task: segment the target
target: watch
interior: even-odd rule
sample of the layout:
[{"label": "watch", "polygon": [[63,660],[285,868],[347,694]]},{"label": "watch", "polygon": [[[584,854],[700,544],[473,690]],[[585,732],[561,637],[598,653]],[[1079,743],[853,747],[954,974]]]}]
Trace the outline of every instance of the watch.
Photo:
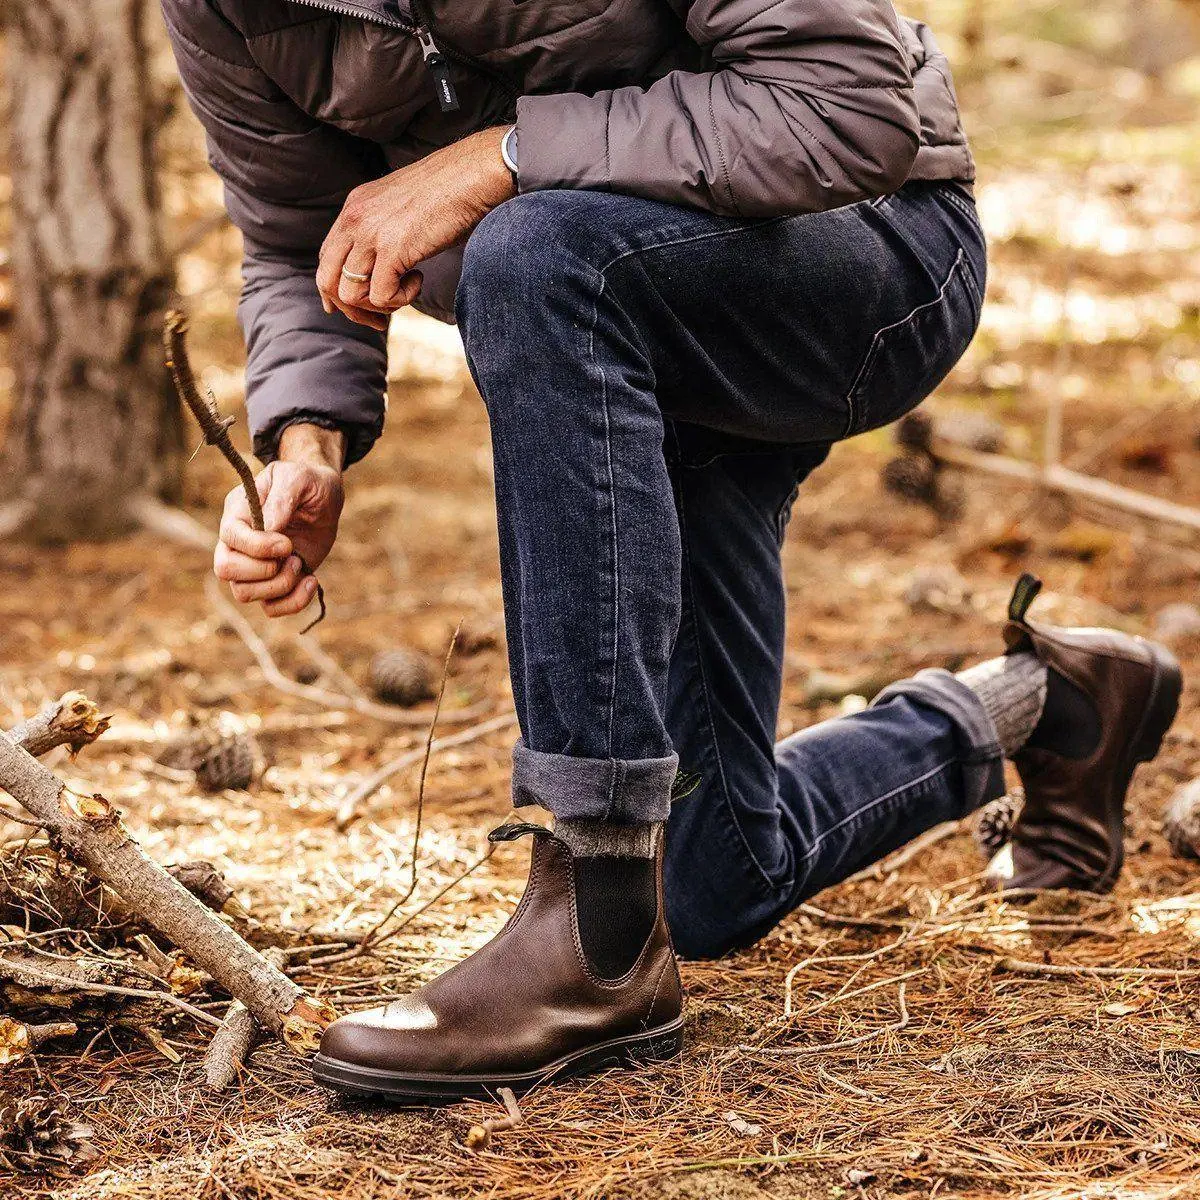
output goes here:
[{"label": "watch", "polygon": [[511,173],[514,185],[519,191],[518,158],[518,143],[517,126],[513,125],[505,133],[500,144],[500,154],[505,165]]}]

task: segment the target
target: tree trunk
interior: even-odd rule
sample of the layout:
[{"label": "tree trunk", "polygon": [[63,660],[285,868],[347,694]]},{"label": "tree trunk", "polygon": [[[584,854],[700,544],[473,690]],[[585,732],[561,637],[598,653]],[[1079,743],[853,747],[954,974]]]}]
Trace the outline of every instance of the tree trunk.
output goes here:
[{"label": "tree trunk", "polygon": [[14,349],[17,389],[5,446],[3,470],[10,510],[26,510],[33,533],[51,539],[99,537],[119,532],[135,523],[128,510],[131,499],[177,498],[182,456],[182,421],[163,360],[161,335],[172,275],[159,228],[153,148],[157,106],[151,94],[145,23],[157,12],[150,0],[38,0],[5,5],[8,69],[12,98]]}]

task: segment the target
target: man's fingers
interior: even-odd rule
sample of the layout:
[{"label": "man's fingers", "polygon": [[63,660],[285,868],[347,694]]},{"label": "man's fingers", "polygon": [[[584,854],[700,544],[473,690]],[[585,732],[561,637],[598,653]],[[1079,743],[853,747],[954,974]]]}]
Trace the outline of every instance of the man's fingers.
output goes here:
[{"label": "man's fingers", "polygon": [[322,296],[327,312],[332,312],[338,293],[341,269],[354,245],[354,238],[344,226],[344,218],[340,217],[328,234],[320,252],[316,280],[317,287]]},{"label": "man's fingers", "polygon": [[222,522],[219,534],[220,542],[231,551],[236,551],[253,559],[274,560],[282,560],[292,552],[292,544],[289,538],[277,532],[260,532],[255,530],[245,521],[226,517]]},{"label": "man's fingers", "polygon": [[386,332],[389,324],[389,314],[382,314],[369,309],[352,306],[335,300],[328,311],[340,311],[350,320],[358,324],[372,328],[380,332]]},{"label": "man's fingers", "polygon": [[214,554],[214,573],[218,579],[233,583],[251,583],[274,579],[280,573],[281,564],[279,559],[253,557],[230,549],[223,543],[219,543]]},{"label": "man's fingers", "polygon": [[339,272],[337,287],[337,298],[341,303],[354,308],[362,308],[367,304],[376,257],[374,251],[368,247],[356,243],[348,253]]},{"label": "man's fingers", "polygon": [[263,604],[263,610],[268,617],[275,618],[293,615],[302,611],[313,599],[316,593],[317,581],[315,576],[308,575],[303,577],[286,597],[268,601]]},{"label": "man's fingers", "polygon": [[231,584],[231,591],[235,599],[242,603],[277,600],[288,596],[296,586],[304,570],[299,556],[292,555],[274,577],[258,582],[239,581]]}]

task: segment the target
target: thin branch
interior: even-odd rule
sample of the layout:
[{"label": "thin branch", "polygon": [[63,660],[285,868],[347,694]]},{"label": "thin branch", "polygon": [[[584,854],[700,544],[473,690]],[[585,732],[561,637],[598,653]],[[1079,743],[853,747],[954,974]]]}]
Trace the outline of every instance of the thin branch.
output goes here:
[{"label": "thin branch", "polygon": [[411,857],[410,880],[407,890],[393,905],[391,909],[368,931],[359,948],[364,951],[372,945],[379,931],[410,898],[415,893],[418,882],[418,858],[424,811],[425,784],[438,720],[449,674],[450,665],[461,629],[460,621],[451,636],[444,662],[442,675],[426,739],[418,786]]},{"label": "thin branch", "polygon": [[[212,402],[201,395],[189,359],[186,345],[187,319],[181,312],[172,311],[167,314],[164,331],[164,341],[168,365],[180,398],[196,419],[204,435],[205,442],[217,448],[239,476],[247,501],[254,530],[262,532],[265,527],[264,516],[253,471],[245,458],[232,443],[228,432],[235,418],[220,416]],[[317,582],[316,595],[318,615],[299,632],[307,633],[324,619],[327,611],[323,588]],[[303,574],[312,574],[308,564],[302,562]]]},{"label": "thin branch", "polygon": [[1073,978],[1155,978],[1181,980],[1200,978],[1200,969],[1185,969],[1134,967],[1094,967],[1033,962],[1006,957],[1001,959],[998,965],[1000,969],[1019,975]]},{"label": "thin branch", "polygon": [[[268,683],[282,693],[341,711],[353,711],[369,718],[407,727],[424,726],[428,720],[426,714],[378,704],[362,697],[351,697],[311,685],[301,684],[285,675],[275,662],[266,644],[243,614],[223,595],[215,577],[206,577],[206,596],[250,651]],[[473,720],[487,712],[492,706],[487,702],[446,713],[441,720],[458,722]]]},{"label": "thin branch", "polygon": [[64,985],[71,991],[84,991],[116,995],[131,998],[161,1001],[177,1007],[197,1020],[219,1027],[220,1021],[170,992],[125,987],[75,979],[53,973],[26,963],[15,963],[0,957],[0,968],[6,968],[18,976],[27,976],[46,983]]},{"label": "thin branch", "polygon": [[238,474],[245,492],[254,529],[264,531],[264,517],[253,472],[246,460],[231,442],[228,430],[234,422],[232,417],[221,417],[211,402],[200,394],[189,359],[186,345],[187,319],[181,312],[173,310],[167,314],[164,332],[166,360],[180,398],[199,424],[207,444],[216,447]]},{"label": "thin branch", "polygon": [[[338,829],[344,831],[363,815],[361,806],[386,782],[405,769],[421,761],[424,755],[422,747],[407,751],[386,763],[364,780],[346,796],[339,808],[336,819]],[[489,734],[513,727],[518,722],[515,713],[508,713],[490,719],[453,734],[435,739],[431,747],[433,752],[460,747],[474,742]]]}]

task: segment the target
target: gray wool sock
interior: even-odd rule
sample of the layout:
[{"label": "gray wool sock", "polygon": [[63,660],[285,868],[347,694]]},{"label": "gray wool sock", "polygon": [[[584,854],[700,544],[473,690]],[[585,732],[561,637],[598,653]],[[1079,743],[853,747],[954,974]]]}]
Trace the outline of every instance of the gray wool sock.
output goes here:
[{"label": "gray wool sock", "polygon": [[989,660],[958,673],[956,678],[975,692],[996,727],[1001,746],[1006,756],[1011,756],[1025,745],[1041,717],[1047,696],[1048,680],[1047,668],[1033,653],[1021,652]]},{"label": "gray wool sock", "polygon": [[620,824],[592,819],[582,820],[555,820],[554,834],[569,846],[575,857],[603,857],[654,858],[663,824],[659,822],[651,823]]}]

